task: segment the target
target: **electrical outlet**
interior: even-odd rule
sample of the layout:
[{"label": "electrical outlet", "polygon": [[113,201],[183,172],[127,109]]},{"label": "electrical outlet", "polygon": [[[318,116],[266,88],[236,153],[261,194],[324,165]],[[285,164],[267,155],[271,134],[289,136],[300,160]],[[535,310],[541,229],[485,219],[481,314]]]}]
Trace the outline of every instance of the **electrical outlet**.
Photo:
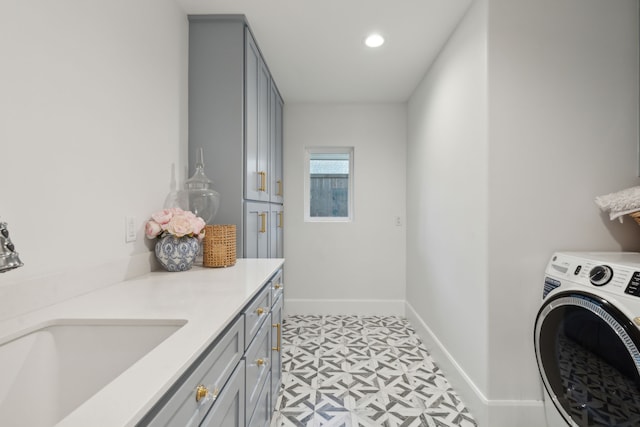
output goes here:
[{"label": "electrical outlet", "polygon": [[126,217],[125,218],[125,241],[128,242],[134,242],[137,238],[137,234],[135,217],[132,217],[128,216]]}]

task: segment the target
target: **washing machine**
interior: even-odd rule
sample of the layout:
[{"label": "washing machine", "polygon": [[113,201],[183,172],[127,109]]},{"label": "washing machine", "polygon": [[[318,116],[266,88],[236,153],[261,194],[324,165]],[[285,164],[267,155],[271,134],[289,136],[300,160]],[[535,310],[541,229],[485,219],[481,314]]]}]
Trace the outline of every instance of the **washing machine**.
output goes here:
[{"label": "washing machine", "polygon": [[549,427],[584,426],[640,426],[640,253],[595,253],[561,252],[553,255],[546,267],[542,303],[535,320],[534,341],[537,362],[545,393],[545,411]]}]

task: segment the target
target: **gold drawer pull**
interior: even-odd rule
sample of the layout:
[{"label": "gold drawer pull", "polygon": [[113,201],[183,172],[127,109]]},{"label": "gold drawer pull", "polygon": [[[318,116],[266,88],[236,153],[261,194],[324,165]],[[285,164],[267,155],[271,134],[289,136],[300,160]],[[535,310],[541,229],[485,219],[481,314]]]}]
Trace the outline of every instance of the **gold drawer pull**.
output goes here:
[{"label": "gold drawer pull", "polygon": [[260,359],[262,358],[256,360],[256,365],[259,366],[263,366],[265,363],[264,359]]},{"label": "gold drawer pull", "polygon": [[276,289],[277,290],[282,288],[282,285],[279,283],[278,283],[274,285],[274,289]]},{"label": "gold drawer pull", "polygon": [[259,307],[256,311],[257,315],[260,316],[264,314],[265,313],[265,309],[261,307]]},{"label": "gold drawer pull", "polygon": [[258,189],[258,191],[266,192],[266,172],[265,172],[262,171],[257,173],[260,175],[260,186]]},{"label": "gold drawer pull", "polygon": [[282,182],[281,180],[277,180],[278,190],[276,195],[278,196],[282,196],[283,195],[282,186]]},{"label": "gold drawer pull", "polygon": [[278,211],[278,215],[279,221],[278,228],[283,228],[283,213],[281,210],[279,213]]},{"label": "gold drawer pull", "polygon": [[214,400],[216,399],[219,393],[219,389],[216,387],[213,392],[214,393],[210,393],[207,387],[203,385],[199,385],[196,390],[196,396],[195,394],[196,402],[200,402],[200,400],[209,396]]},{"label": "gold drawer pull", "polygon": [[276,323],[271,326],[277,328],[277,345],[276,347],[272,347],[272,350],[275,351],[280,352],[281,350],[281,323]]}]

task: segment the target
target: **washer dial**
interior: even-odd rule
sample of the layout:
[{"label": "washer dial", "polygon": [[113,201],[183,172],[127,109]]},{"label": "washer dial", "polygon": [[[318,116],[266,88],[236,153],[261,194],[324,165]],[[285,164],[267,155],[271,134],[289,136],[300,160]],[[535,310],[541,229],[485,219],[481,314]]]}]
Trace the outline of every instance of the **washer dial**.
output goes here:
[{"label": "washer dial", "polygon": [[591,284],[595,286],[603,286],[607,284],[611,280],[613,276],[613,272],[610,266],[604,265],[600,265],[591,269],[589,275]]}]

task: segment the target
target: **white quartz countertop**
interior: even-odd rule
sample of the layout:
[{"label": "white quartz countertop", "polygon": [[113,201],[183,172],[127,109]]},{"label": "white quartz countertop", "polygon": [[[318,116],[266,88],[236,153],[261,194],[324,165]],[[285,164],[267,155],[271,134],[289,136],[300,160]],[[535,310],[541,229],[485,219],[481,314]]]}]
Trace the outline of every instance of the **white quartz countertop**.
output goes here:
[{"label": "white quartz countertop", "polygon": [[0,343],[40,327],[44,323],[59,320],[89,319],[166,320],[187,323],[57,424],[60,427],[105,427],[134,426],[188,368],[201,352],[207,348],[260,289],[283,264],[284,259],[238,259],[235,266],[224,268],[193,267],[190,271],[177,273],[158,271],[113,285],[36,311],[0,322]]}]

